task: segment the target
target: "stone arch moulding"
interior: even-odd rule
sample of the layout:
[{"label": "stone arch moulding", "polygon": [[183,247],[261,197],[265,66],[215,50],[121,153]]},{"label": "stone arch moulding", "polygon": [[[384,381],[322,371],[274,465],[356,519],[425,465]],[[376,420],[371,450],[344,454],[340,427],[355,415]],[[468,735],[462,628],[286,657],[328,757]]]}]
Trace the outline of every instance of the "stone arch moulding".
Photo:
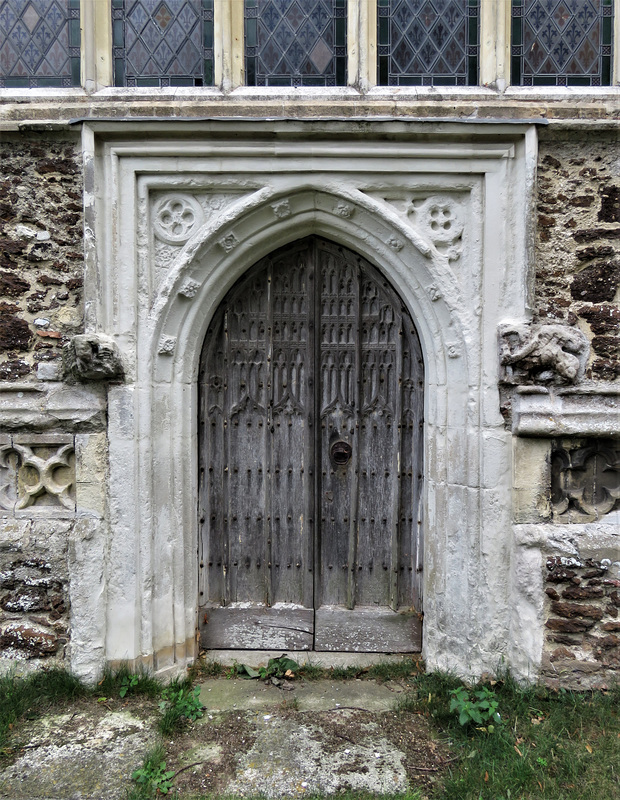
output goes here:
[{"label": "stone arch moulding", "polygon": [[[352,249],[376,265],[397,290],[416,322],[425,358],[425,488],[423,505],[425,581],[424,655],[429,665],[473,675],[496,666],[501,655],[509,656],[510,514],[505,495],[509,491],[510,439],[504,429],[497,402],[496,329],[500,318],[526,312],[528,268],[525,216],[533,175],[535,136],[532,126],[467,126],[467,142],[460,126],[443,126],[430,146],[424,125],[377,124],[360,137],[358,123],[335,124],[341,135],[336,144],[326,136],[331,123],[315,126],[295,123],[307,140],[288,141],[286,124],[266,122],[236,125],[234,146],[212,133],[231,124],[213,122],[189,138],[182,125],[163,124],[146,143],[134,144],[131,124],[83,126],[85,159],[93,165],[87,212],[87,327],[115,337],[127,365],[127,381],[109,390],[109,437],[108,518],[98,533],[106,556],[101,582],[101,639],[72,652],[74,670],[94,675],[104,662],[142,662],[159,672],[181,669],[196,656],[197,546],[196,372],[201,346],[211,316],[235,280],[263,256],[287,243],[314,232]],[[156,282],[151,239],[153,192],[198,195],[215,189],[233,198],[216,213],[207,213]],[[464,221],[462,251],[457,258],[435,247],[408,215],[406,204],[433,196],[456,198]],[[73,614],[78,625],[80,598],[76,595]],[[383,142],[385,131],[393,130],[394,142]]]}]

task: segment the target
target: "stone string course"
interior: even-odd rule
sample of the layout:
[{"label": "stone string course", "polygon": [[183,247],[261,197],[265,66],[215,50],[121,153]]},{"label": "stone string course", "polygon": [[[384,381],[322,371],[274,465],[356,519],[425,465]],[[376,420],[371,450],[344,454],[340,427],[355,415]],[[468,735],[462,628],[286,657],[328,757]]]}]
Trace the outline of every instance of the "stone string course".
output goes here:
[{"label": "stone string course", "polygon": [[542,665],[542,678],[549,686],[579,689],[602,688],[611,685],[620,678],[620,581],[608,562],[589,559],[558,557],[548,557],[546,564],[546,639]]},{"label": "stone string course", "polygon": [[585,145],[583,135],[578,138],[542,138],[539,149],[538,176],[536,255],[535,317],[540,322],[563,322],[577,326],[590,338],[592,350],[585,377],[592,380],[620,381],[620,312],[618,292],[620,284],[620,142],[615,132],[611,135],[588,136]]},{"label": "stone string course", "polygon": [[[81,154],[78,140],[58,139],[43,134],[18,137],[4,134],[0,143],[0,380],[35,379],[39,364],[60,364],[62,346],[69,336],[82,330],[83,313],[82,302],[83,268],[83,206]],[[54,366],[46,366],[38,375],[54,377]]]}]

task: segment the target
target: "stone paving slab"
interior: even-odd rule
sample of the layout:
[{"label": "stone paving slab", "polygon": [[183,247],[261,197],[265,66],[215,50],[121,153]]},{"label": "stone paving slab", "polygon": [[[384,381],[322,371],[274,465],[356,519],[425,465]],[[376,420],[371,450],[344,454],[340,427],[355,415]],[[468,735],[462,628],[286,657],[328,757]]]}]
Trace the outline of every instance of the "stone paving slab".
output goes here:
[{"label": "stone paving slab", "polygon": [[261,795],[271,798],[298,796],[314,793],[336,794],[344,787],[351,790],[364,790],[377,795],[406,791],[408,787],[407,775],[403,765],[404,753],[389,743],[372,725],[368,725],[363,744],[344,741],[337,747],[326,747],[325,736],[319,727],[309,722],[281,718],[276,715],[265,715],[257,724],[257,739],[252,748],[241,757],[235,777],[225,788],[225,793],[234,796],[250,796]]},{"label": "stone paving slab", "polygon": [[29,743],[16,762],[0,773],[0,798],[7,800],[81,800],[123,800],[133,771],[141,765],[145,752],[156,741],[156,735],[150,724],[122,710],[93,718],[86,713],[54,715],[46,716],[27,725],[22,733]]}]

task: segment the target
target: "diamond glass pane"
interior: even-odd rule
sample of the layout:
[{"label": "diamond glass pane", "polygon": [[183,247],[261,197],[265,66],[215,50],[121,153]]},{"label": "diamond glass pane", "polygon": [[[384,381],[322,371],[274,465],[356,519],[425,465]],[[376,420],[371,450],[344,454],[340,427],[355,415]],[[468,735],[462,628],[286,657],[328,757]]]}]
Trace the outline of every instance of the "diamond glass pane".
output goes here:
[{"label": "diamond glass pane", "polygon": [[55,87],[80,86],[80,15],[79,0],[0,0],[0,88]]},{"label": "diamond glass pane", "polygon": [[114,67],[114,81],[116,86],[200,86],[213,84],[213,0],[112,0]]},{"label": "diamond glass pane", "polygon": [[245,54],[246,84],[252,86],[333,86],[346,84],[346,0],[245,0]]},{"label": "diamond glass pane", "polygon": [[519,85],[564,85],[585,86],[610,85],[613,26],[613,0],[512,0],[511,83]]},{"label": "diamond glass pane", "polygon": [[475,85],[478,81],[479,31],[479,0],[377,0],[378,39],[378,84],[383,85]]}]

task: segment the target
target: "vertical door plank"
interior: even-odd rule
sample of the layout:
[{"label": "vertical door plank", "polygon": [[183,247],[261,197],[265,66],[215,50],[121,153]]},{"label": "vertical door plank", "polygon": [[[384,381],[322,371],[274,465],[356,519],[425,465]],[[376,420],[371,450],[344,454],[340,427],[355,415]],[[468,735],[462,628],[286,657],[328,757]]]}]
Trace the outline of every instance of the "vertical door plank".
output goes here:
[{"label": "vertical door plank", "polygon": [[271,445],[270,480],[271,512],[271,569],[272,603],[312,607],[313,600],[311,562],[312,545],[309,521],[312,517],[312,496],[309,467],[313,460],[313,441],[310,423],[314,412],[313,396],[307,391],[313,364],[313,344],[310,323],[314,312],[308,279],[312,269],[310,252],[306,244],[302,249],[287,253],[284,257],[274,259],[271,286],[272,305],[271,309],[272,349],[270,419]]},{"label": "vertical door plank", "polygon": [[362,352],[362,406],[360,410],[360,479],[359,554],[357,566],[357,604],[367,606],[375,605],[395,607],[396,569],[394,553],[397,530],[394,518],[398,493],[396,469],[399,451],[398,421],[400,414],[400,396],[399,387],[401,338],[400,333],[401,319],[390,292],[376,280],[365,275],[362,279],[362,334],[359,346]]},{"label": "vertical door plank", "polygon": [[[317,269],[320,273],[319,325],[320,333],[319,370],[319,413],[320,473],[318,482],[320,497],[320,550],[321,596],[315,599],[315,605],[337,604],[347,606],[353,603],[349,586],[349,570],[353,567],[354,555],[351,551],[350,532],[354,531],[356,506],[355,479],[356,446],[355,431],[357,394],[358,320],[358,270],[355,261],[345,259],[341,249],[321,241],[317,255]],[[344,465],[338,465],[331,456],[331,447],[339,441],[351,446],[353,454],[350,461]]]},{"label": "vertical door plank", "polygon": [[423,474],[423,389],[424,385],[423,362],[419,340],[412,320],[407,316],[403,322],[402,408],[401,427],[400,505],[399,516],[401,531],[399,546],[399,561],[400,573],[398,603],[401,608],[411,607],[420,613],[422,609],[422,557],[423,551],[421,509]]},{"label": "vertical door plank", "polygon": [[225,339],[228,351],[226,385],[224,492],[227,503],[224,525],[228,542],[227,574],[228,586],[227,603],[266,602],[264,521],[266,501],[265,463],[268,441],[266,434],[268,395],[268,361],[269,333],[267,329],[269,296],[263,272],[251,279],[230,305],[226,313]]}]

